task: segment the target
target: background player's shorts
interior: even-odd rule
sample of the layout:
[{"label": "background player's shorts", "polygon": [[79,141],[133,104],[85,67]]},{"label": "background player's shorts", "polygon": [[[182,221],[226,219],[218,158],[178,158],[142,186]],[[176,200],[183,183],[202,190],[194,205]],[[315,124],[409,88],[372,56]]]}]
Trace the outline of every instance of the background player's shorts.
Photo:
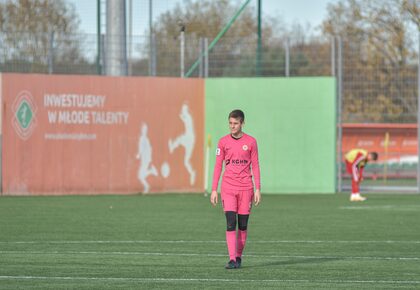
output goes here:
[{"label": "background player's shorts", "polygon": [[242,215],[246,215],[250,214],[254,192],[252,189],[250,190],[237,191],[227,190],[222,190],[221,195],[222,203],[224,211],[232,211]]},{"label": "background player's shorts", "polygon": [[354,179],[355,181],[355,176],[353,171],[353,167],[352,163],[351,163],[346,160],[345,159],[346,168],[347,172],[351,175],[353,181]]}]

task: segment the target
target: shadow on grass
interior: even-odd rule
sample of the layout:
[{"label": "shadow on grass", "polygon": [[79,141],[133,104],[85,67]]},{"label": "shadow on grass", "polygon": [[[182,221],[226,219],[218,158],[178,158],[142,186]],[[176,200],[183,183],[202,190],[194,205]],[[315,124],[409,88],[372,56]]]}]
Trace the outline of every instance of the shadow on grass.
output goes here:
[{"label": "shadow on grass", "polygon": [[291,259],[279,261],[275,261],[267,262],[251,265],[243,265],[242,268],[256,268],[263,267],[278,266],[293,265],[297,264],[324,263],[335,261],[342,260],[342,258],[294,258],[296,259]]}]

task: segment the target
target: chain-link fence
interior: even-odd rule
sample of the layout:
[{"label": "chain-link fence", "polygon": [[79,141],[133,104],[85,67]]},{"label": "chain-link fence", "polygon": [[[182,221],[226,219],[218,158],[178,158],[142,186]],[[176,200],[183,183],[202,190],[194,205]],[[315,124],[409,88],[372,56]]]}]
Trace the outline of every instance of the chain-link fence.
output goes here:
[{"label": "chain-link fence", "polygon": [[[139,76],[165,76],[180,77],[183,70],[185,75],[194,63],[202,57],[196,69],[192,71],[191,77],[244,77],[265,76],[272,77],[295,76],[331,76],[332,64],[331,40],[315,39],[307,42],[284,38],[273,39],[263,46],[259,71],[257,76],[257,37],[238,37],[222,38],[212,50],[206,53],[208,46],[212,39],[189,36],[182,37],[180,33],[179,37],[135,36],[128,41],[127,52],[128,75]],[[101,36],[99,42],[97,36],[92,34],[86,34],[59,36],[52,33],[36,35],[23,33],[19,35],[3,33],[0,37],[0,71],[5,72],[67,74],[105,74],[107,61],[106,35]]]},{"label": "chain-link fence", "polygon": [[[368,42],[356,42],[345,39],[338,38],[336,42],[337,77],[339,102],[338,115],[338,120],[341,124],[338,130],[338,150],[339,160],[343,160],[344,154],[352,148],[364,148],[370,151],[377,151],[380,157],[378,162],[367,164],[365,171],[366,179],[363,190],[384,191],[418,191],[418,131],[419,69],[419,50],[401,49],[400,53],[393,51],[380,50],[376,47],[369,46]],[[344,164],[339,163],[338,189],[350,190],[350,175],[346,172]]]},{"label": "chain-link fence", "polygon": [[417,86],[418,66],[417,57],[414,53],[406,52],[407,56],[389,56],[385,54],[373,53],[369,55],[369,48],[365,48],[363,44],[353,45],[349,40],[342,40],[342,47],[343,107],[344,109],[342,118],[345,123],[417,123]]},{"label": "chain-link fence", "polygon": [[[331,38],[322,37],[303,40],[281,37],[263,41],[262,53],[259,62],[257,56],[257,37],[223,37],[212,50],[207,51],[212,39],[202,38],[192,35],[180,33],[178,37],[166,37],[159,35],[133,37],[127,43],[127,75],[140,76],[191,77],[280,77],[335,76],[337,81],[338,108],[337,112],[338,132],[338,160],[342,160],[344,154],[349,148],[358,147],[379,151],[380,163],[370,165],[366,168],[367,184],[379,188],[393,184],[417,190],[418,169],[418,148],[417,135],[419,84],[419,48],[407,48],[399,55],[395,56],[382,52],[374,51],[368,42],[357,42],[339,37]],[[67,74],[97,74],[101,75],[106,73],[107,57],[106,36],[86,35],[22,34],[21,35],[2,33],[0,37],[0,72]],[[342,163],[338,161],[338,190],[347,190],[349,177]],[[198,64],[194,70],[189,70],[194,64]]]}]

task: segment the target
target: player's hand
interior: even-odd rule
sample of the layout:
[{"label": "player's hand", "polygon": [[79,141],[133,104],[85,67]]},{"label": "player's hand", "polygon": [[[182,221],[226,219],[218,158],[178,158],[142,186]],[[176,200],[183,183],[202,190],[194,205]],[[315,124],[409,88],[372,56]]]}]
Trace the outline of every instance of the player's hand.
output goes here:
[{"label": "player's hand", "polygon": [[216,205],[218,202],[218,195],[217,191],[213,190],[215,191],[212,191],[210,198],[210,202],[211,202],[213,206],[217,206]]},{"label": "player's hand", "polygon": [[261,195],[260,190],[257,189],[254,194],[254,200],[255,206],[258,206],[261,200]]}]

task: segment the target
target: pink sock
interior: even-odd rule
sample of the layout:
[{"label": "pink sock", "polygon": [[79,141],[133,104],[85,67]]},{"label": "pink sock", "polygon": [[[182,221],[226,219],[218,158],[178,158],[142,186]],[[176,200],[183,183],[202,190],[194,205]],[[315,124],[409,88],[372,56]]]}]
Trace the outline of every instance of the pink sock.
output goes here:
[{"label": "pink sock", "polygon": [[236,231],[226,231],[226,239],[228,250],[230,260],[236,260],[236,255],[235,257],[236,251]]},{"label": "pink sock", "polygon": [[237,257],[241,257],[242,255],[243,249],[244,249],[247,237],[247,233],[246,229],[245,231],[238,230],[237,239]]}]

